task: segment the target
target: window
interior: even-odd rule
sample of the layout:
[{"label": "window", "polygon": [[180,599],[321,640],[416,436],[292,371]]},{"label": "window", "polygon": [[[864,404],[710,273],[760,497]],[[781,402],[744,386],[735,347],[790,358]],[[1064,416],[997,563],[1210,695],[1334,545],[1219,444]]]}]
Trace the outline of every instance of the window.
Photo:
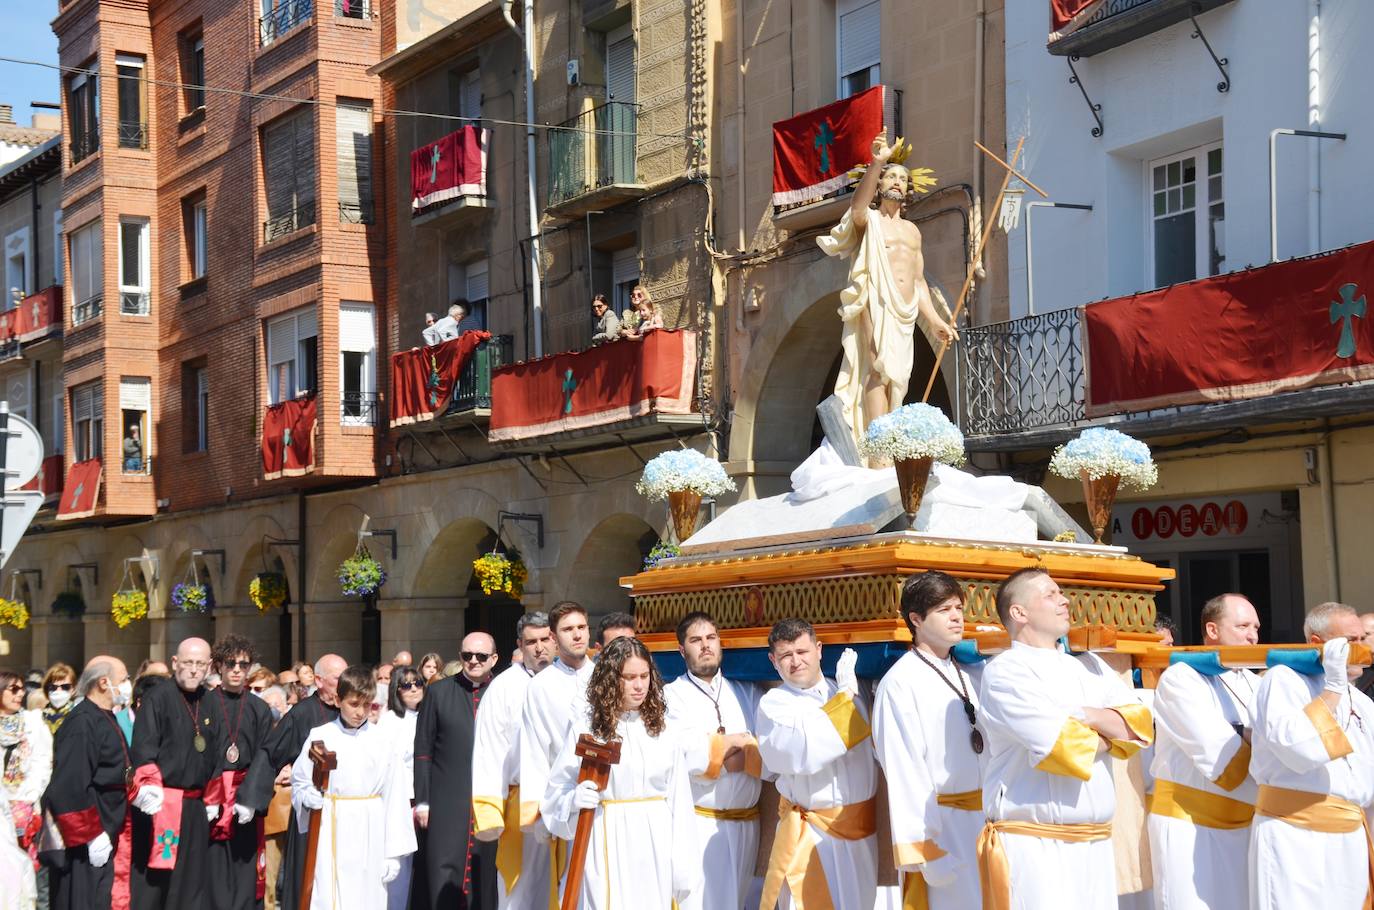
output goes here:
[{"label": "window", "polygon": [[335,15],[342,17],[358,19],[365,19],[368,15],[368,0],[335,0]]},{"label": "window", "polygon": [[209,412],[209,382],[207,361],[204,357],[182,363],[181,374],[182,452],[187,453],[208,451]]},{"label": "window", "polygon": [[148,143],[146,105],[145,57],[118,53],[117,58],[118,143],[120,148],[145,149]]},{"label": "window", "polygon": [[837,19],[837,71],[839,75],[838,97],[845,98],[874,86],[880,82],[881,0],[839,0],[836,7]]},{"label": "window", "polygon": [[634,287],[640,283],[640,269],[637,249],[631,248],[613,253],[612,263],[613,305],[618,315],[631,308],[631,293]]},{"label": "window", "polygon": [[[68,101],[68,117],[71,136],[71,160],[74,165],[99,149],[99,98],[98,79],[79,72],[69,80]],[[97,61],[93,59],[82,68],[93,70],[97,67]]]},{"label": "window", "polygon": [[274,405],[316,391],[318,374],[317,321],[314,305],[274,319],[267,323],[268,391],[269,403]]},{"label": "window", "polygon": [[183,231],[186,246],[185,250],[188,282],[193,282],[206,277],[208,272],[208,210],[205,192],[202,191],[184,199],[182,204],[183,214]]},{"label": "window", "polygon": [[484,330],[486,326],[487,304],[490,295],[489,286],[489,266],[486,258],[468,263],[465,268],[465,291],[464,295],[469,302],[467,315],[459,326],[460,331],[477,330]]},{"label": "window", "polygon": [[73,387],[71,391],[71,404],[74,453],[74,461],[78,462],[103,457],[103,393],[100,380]]},{"label": "window", "polygon": [[151,379],[144,377],[123,377],[120,381],[121,434],[121,471],[126,474],[147,473],[150,465],[148,430],[148,418],[151,402]]},{"label": "window", "polygon": [[1148,162],[1150,229],[1149,237],[1152,287],[1161,287],[1219,274],[1225,269],[1224,202],[1222,192],[1222,145],[1218,143]]},{"label": "window", "polygon": [[337,153],[339,221],[344,222],[369,224],[373,222],[371,177],[372,135],[372,108],[369,102],[341,100],[336,111],[336,147]]},{"label": "window", "polygon": [[202,34],[197,31],[183,35],[182,40],[182,80],[185,85],[184,92],[185,116],[193,115],[205,107],[205,75],[204,42]]},{"label": "window", "polygon": [[72,324],[78,325],[100,314],[102,310],[103,274],[103,256],[102,225],[100,221],[96,221],[69,235],[72,278]]},{"label": "window", "polygon": [[[450,72],[451,109],[457,116],[480,119],[482,112],[482,100],[480,70],[475,68],[459,72]],[[457,125],[470,125],[464,122]]]},{"label": "window", "polygon": [[607,34],[606,66],[607,94],[608,100],[630,103],[635,102],[635,44],[633,32],[630,26],[625,25]]},{"label": "window", "polygon": [[340,304],[339,320],[341,421],[344,425],[369,426],[375,423],[376,382],[375,377],[375,330],[374,309],[371,303],[345,303]]},{"label": "window", "polygon": [[0,305],[0,309],[9,309],[15,306],[32,291],[29,279],[29,259],[30,247],[28,226],[11,232],[6,238],[4,247],[5,269],[4,302]]},{"label": "window", "polygon": [[264,227],[264,243],[316,223],[315,163],[313,110],[307,110],[282,118],[264,128],[262,134],[262,154],[265,180],[267,217]]},{"label": "window", "polygon": [[149,279],[149,221],[145,218],[121,217],[119,236],[119,266],[120,312],[125,315],[149,316],[150,308]]},{"label": "window", "polygon": [[208,367],[199,367],[194,372],[195,387],[196,447],[198,451],[208,451],[209,403],[209,390]]}]

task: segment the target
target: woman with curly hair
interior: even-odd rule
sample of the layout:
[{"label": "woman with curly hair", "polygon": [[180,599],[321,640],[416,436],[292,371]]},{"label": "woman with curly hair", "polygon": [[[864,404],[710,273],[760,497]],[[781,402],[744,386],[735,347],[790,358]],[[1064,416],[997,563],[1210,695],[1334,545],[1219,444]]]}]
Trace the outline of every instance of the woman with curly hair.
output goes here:
[{"label": "woman with curly hair", "polygon": [[[581,887],[579,906],[591,910],[607,910],[629,906],[666,910],[700,887],[701,867],[690,860],[698,856],[692,797],[678,742],[665,732],[666,710],[662,680],[647,648],[637,638],[623,637],[608,643],[596,663],[586,692],[587,714],[575,720],[572,736],[555,762],[540,810],[552,835],[571,841],[582,809],[596,811]],[[588,733],[602,742],[620,741],[620,762],[612,766],[605,790],[598,790],[594,781],[578,782],[581,761],[574,752],[579,734]]]}]

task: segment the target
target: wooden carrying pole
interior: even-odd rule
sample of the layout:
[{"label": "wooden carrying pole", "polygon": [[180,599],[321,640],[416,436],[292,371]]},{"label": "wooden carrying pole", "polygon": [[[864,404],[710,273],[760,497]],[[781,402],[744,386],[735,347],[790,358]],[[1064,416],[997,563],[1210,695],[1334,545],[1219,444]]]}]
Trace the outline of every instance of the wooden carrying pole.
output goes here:
[{"label": "wooden carrying pole", "polygon": [[[598,790],[604,790],[607,786],[611,766],[620,762],[621,742],[604,743],[589,734],[581,734],[574,753],[582,759],[577,783],[590,780],[595,782]],[[582,879],[595,813],[595,809],[581,809],[568,862],[561,905],[561,910],[575,910],[578,906]]]},{"label": "wooden carrying pole", "polygon": [[[313,888],[313,883],[320,832],[321,810],[315,809],[310,811],[310,820],[299,904],[300,908],[310,908]],[[335,753],[326,749],[323,741],[317,739],[311,743],[309,754],[314,767],[312,778],[313,785],[322,794],[326,793],[329,785],[330,772],[337,767],[337,758]]]},{"label": "wooden carrying pole", "polygon": [[[996,216],[990,217],[984,215],[985,226],[974,254],[970,260],[964,281],[952,312],[951,327],[956,327],[972,283],[977,264],[981,261],[986,246],[998,222]],[[1015,169],[1024,144],[1024,136],[1017,143],[1009,164],[975,141],[977,148],[1007,170],[993,205],[988,211],[998,213],[1011,178],[1015,175],[1041,196],[1047,198],[1046,193]],[[944,356],[949,346],[949,340],[942,343],[921,400],[927,403]]]}]

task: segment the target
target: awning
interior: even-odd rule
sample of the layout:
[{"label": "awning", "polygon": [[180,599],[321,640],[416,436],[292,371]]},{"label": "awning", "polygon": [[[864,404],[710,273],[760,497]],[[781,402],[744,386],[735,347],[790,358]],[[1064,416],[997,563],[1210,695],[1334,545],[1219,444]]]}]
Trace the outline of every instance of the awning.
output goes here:
[{"label": "awning", "polygon": [[287,476],[300,476],[315,470],[313,446],[317,421],[317,398],[312,394],[267,407],[264,419],[261,446],[264,479],[269,480]]},{"label": "awning", "polygon": [[491,338],[490,332],[474,330],[436,346],[411,349],[393,355],[391,365],[391,428],[432,419],[446,411],[463,369],[478,345]]},{"label": "awning", "polygon": [[95,512],[102,475],[102,460],[97,458],[74,463],[71,467],[57,513],[57,519],[74,519],[92,516]]}]

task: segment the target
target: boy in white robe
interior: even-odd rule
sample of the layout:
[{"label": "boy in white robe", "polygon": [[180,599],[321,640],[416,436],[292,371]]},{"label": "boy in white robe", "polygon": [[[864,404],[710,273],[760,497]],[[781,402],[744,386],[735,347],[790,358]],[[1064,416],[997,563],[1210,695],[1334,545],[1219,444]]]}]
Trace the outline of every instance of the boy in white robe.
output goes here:
[{"label": "boy in white robe", "polygon": [[[309,910],[374,910],[387,905],[386,885],[400,872],[400,858],[415,851],[416,841],[404,772],[393,741],[367,719],[377,686],[370,668],[352,665],[338,679],[339,717],[325,725],[313,728],[291,770],[292,799],[299,831],[309,832],[311,810],[320,810],[320,830]],[[311,745],[320,740],[325,749],[335,753],[337,766],[331,773],[327,791],[322,794],[313,784],[314,765],[310,756]]]},{"label": "boy in white robe", "polygon": [[555,645],[546,613],[533,612],[524,614],[517,622],[516,637],[522,660],[496,677],[488,688],[477,714],[472,766],[472,815],[476,839],[497,842],[498,907],[502,910],[547,910],[550,892],[548,844],[520,831],[519,736],[522,708],[532,679],[549,665]]},{"label": "boy in white robe", "polygon": [[997,590],[998,616],[1012,637],[1012,648],[987,662],[980,688],[982,719],[988,735],[988,758],[984,773],[983,804],[988,821],[977,845],[984,904],[1014,910],[1115,910],[1118,904],[1114,853],[1110,839],[1116,804],[1110,757],[1128,757],[1153,740],[1150,714],[1116,673],[1093,653],[1074,658],[1057,646],[1070,627],[1068,602],[1053,579],[1041,568],[1013,572]]},{"label": "boy in white robe", "polygon": [[963,668],[952,658],[951,649],[964,637],[964,594],[957,580],[944,573],[931,571],[909,577],[902,588],[901,611],[913,637],[913,648],[888,670],[879,684],[874,705],[873,737],[879,762],[885,772],[895,868],[902,871],[906,906],[945,910],[981,907],[976,845],[983,826],[981,769],[984,738],[977,726],[979,669]]},{"label": "boy in white robe", "polygon": [[736,910],[744,905],[753,877],[758,841],[762,764],[753,728],[761,688],[756,685],[726,679],[720,669],[722,653],[718,631],[709,613],[691,612],[680,621],[676,634],[687,671],[665,687],[669,730],[682,744],[691,786],[702,868],[708,870],[703,889],[679,904],[679,910]]},{"label": "boy in white robe", "polygon": [[[1206,675],[1185,662],[1170,666],[1161,676],[1153,697],[1156,737],[1152,770],[1156,786],[1149,800],[1148,827],[1154,876],[1154,905],[1157,910],[1246,910],[1249,906],[1248,855],[1257,784],[1249,774],[1254,700],[1260,677],[1243,668]],[[1258,642],[1260,623],[1255,607],[1241,595],[1225,594],[1210,599],[1202,609],[1203,641],[1209,645],[1252,645]]]},{"label": "boy in white robe", "polygon": [[786,619],[775,624],[769,634],[769,658],[784,684],[762,695],[755,725],[766,774],[775,776],[779,797],[779,817],[760,907],[807,910],[874,907],[877,888],[876,802],[875,797],[877,772],[866,706],[859,698],[855,651],[847,648],[840,657],[834,682],[821,676],[821,646],[810,623],[799,619]]},{"label": "boy in white robe", "polygon": [[1363,626],[1352,607],[1328,602],[1312,609],[1303,624],[1307,639],[1322,648],[1321,672],[1310,676],[1281,665],[1263,675],[1257,695],[1251,771],[1259,787],[1250,848],[1251,906],[1255,910],[1289,910],[1312,907],[1324,910],[1357,910],[1366,906],[1373,876],[1366,816],[1374,800],[1374,702],[1351,684],[1361,671],[1348,667],[1348,638],[1361,639]]}]

